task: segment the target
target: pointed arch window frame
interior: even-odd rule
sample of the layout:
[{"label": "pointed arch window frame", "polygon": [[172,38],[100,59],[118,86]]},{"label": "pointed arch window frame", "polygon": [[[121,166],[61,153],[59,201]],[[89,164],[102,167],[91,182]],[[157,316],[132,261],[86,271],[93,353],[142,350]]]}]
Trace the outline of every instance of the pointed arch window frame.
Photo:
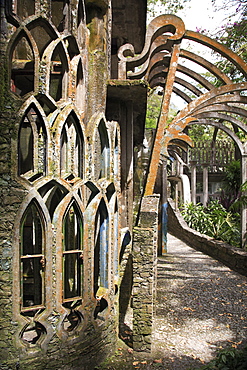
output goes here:
[{"label": "pointed arch window frame", "polygon": [[[18,145],[17,149],[18,153],[18,168],[17,170],[18,176],[23,177],[27,179],[32,182],[36,179],[46,175],[48,166],[48,153],[47,153],[49,141],[49,131],[47,127],[46,117],[41,106],[36,100],[31,97],[24,105],[19,113],[21,117],[18,134]],[[27,119],[31,130],[32,140],[33,142],[28,150],[32,152],[27,154],[30,158],[30,168],[28,171],[22,172],[23,168],[21,168],[21,138],[20,138],[23,122],[24,124],[26,117]],[[39,128],[36,121],[32,117],[32,110],[38,118],[39,122]],[[43,157],[40,159],[41,155]]]},{"label": "pointed arch window frame", "polygon": [[[84,287],[84,273],[83,269],[84,247],[84,218],[79,206],[74,198],[72,198],[63,216],[62,225],[62,265],[62,274],[63,278],[62,289],[62,304],[63,304],[83,299]],[[75,235],[75,240],[73,241],[77,244],[77,248],[69,249],[69,242],[68,238],[69,234],[69,229],[66,230],[66,226],[68,227],[72,225],[66,225],[67,218],[72,207],[75,209],[76,219],[74,226],[79,235]],[[76,258],[76,265],[74,273],[74,283],[76,286],[74,290],[77,291],[78,294],[71,295],[70,297],[66,296],[66,284],[68,289],[70,282],[68,277],[66,282],[66,275],[69,275],[69,260],[74,257]],[[72,227],[73,230],[73,224]]]}]

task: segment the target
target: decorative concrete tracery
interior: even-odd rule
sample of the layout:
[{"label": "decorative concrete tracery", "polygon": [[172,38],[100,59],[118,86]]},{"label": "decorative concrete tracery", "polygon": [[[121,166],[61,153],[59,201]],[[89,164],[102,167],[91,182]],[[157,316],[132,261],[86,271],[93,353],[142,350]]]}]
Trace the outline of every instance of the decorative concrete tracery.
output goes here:
[{"label": "decorative concrete tracery", "polygon": [[[108,71],[95,70],[92,78],[88,68],[90,48],[94,50],[86,23],[86,10],[84,1],[18,1],[6,2],[4,7],[8,30],[6,48],[8,72],[8,84],[7,93],[15,103],[15,114],[14,125],[16,134],[11,143],[13,164],[9,184],[10,191],[15,191],[13,183],[20,189],[14,222],[12,280],[9,288],[12,292],[11,305],[4,310],[12,309],[14,324],[9,321],[6,326],[14,335],[14,348],[10,355],[9,366],[17,366],[13,354],[22,359],[23,366],[33,368],[37,358],[42,367],[50,368],[57,365],[57,358],[66,354],[66,361],[75,363],[84,356],[85,363],[91,359],[88,353],[96,351],[95,359],[101,356],[102,342],[106,337],[109,343],[116,341],[117,323],[115,319],[118,275],[120,188],[120,132],[118,123],[106,120],[102,103],[105,99],[103,92],[106,88],[107,77],[101,87],[101,101],[93,94],[100,79],[108,76]],[[92,17],[91,31],[98,40],[98,44],[102,49],[101,58],[107,59],[104,49],[104,34],[94,22],[96,14],[103,5],[101,23],[106,32],[109,3],[105,2],[87,5],[87,17]],[[77,344],[78,355],[74,356],[74,345]],[[6,329],[6,343],[10,339]],[[91,341],[95,345],[88,351]],[[61,350],[61,345],[68,349]],[[95,112],[90,116],[90,110]]]},{"label": "decorative concrete tracery", "polygon": [[[172,150],[177,160],[177,171],[184,184],[188,183],[183,171],[186,164],[179,156],[179,149],[185,152],[192,143],[184,129],[193,123],[209,124],[226,132],[234,141],[242,157],[242,180],[246,180],[246,144],[238,138],[238,129],[246,133],[246,65],[241,58],[215,41],[192,31],[186,31],[182,19],[172,15],[162,15],[151,21],[144,38],[145,1],[133,1],[131,9],[127,0],[110,1],[106,0],[4,0],[2,5],[0,58],[3,65],[1,72],[1,147],[0,156],[1,172],[0,185],[2,221],[0,227],[0,279],[3,298],[0,303],[3,330],[0,336],[2,369],[17,368],[25,369],[78,368],[88,370],[115,351],[119,326],[127,329],[125,320],[128,309],[133,309],[133,350],[150,351],[155,300],[157,245],[165,252],[165,224],[167,220],[166,187],[166,160]],[[147,91],[158,86],[163,88],[163,101],[146,180],[141,178],[144,195],[140,205],[134,208],[137,159],[143,145],[145,122]],[[207,46],[229,60],[237,68],[242,79],[241,83],[235,84],[218,68],[204,58],[184,49],[183,40],[190,40]],[[168,112],[173,92],[184,99],[187,105],[168,125]],[[183,64],[185,59],[203,66],[218,83],[216,88],[211,80]],[[242,212],[243,234],[246,226],[246,210]],[[133,19],[136,14],[141,18],[140,24]],[[158,189],[160,194],[152,194]]]}]

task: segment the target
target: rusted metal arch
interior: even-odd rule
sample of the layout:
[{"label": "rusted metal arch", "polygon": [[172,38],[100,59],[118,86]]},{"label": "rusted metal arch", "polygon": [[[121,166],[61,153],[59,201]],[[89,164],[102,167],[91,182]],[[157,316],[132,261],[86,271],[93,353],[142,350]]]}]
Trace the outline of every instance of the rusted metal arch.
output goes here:
[{"label": "rusted metal arch", "polygon": [[[149,74],[146,79],[149,83],[151,88],[153,88],[152,84],[152,80],[154,80],[156,75],[160,75],[166,73],[167,75],[168,67],[163,62],[162,64],[163,59],[161,59],[159,55],[156,55],[156,58],[154,62],[151,61],[151,66],[149,69]],[[198,73],[193,71],[190,69],[182,65],[178,65],[177,67],[177,71],[180,72],[194,80],[196,82],[202,85],[205,89],[210,90],[211,90],[216,87],[212,84],[206,79]],[[195,89],[199,92],[197,93],[201,95],[204,93],[197,87],[193,86],[192,83],[188,82],[185,79],[186,83],[192,85],[194,90]],[[180,77],[176,77],[177,80]],[[155,87],[158,84],[154,84]],[[182,82],[182,80],[184,79],[180,78]]]},{"label": "rusted metal arch", "polygon": [[215,86],[202,76],[198,73],[193,71],[187,67],[183,66],[184,65],[179,64],[177,68],[177,71],[183,73],[199,83],[200,84],[205,88],[208,90],[211,90],[216,87]]},{"label": "rusted metal arch", "polygon": [[179,84],[179,85],[183,86],[189,90],[194,94],[197,96],[200,96],[204,93],[202,92],[196,87],[189,82],[188,82],[185,80],[179,77],[175,77],[175,83]]},{"label": "rusted metal arch", "polygon": [[[244,146],[236,134],[223,124],[219,122],[213,121],[209,119],[198,119],[198,121],[194,123],[204,124],[213,126],[225,132],[229,136],[231,137],[238,147],[242,156],[245,154]],[[193,123],[189,123],[188,126],[191,126]]]},{"label": "rusted metal arch", "polygon": [[[147,29],[144,47],[140,55],[135,56],[134,46],[130,44],[126,44],[120,47],[118,52],[119,64],[119,73],[118,78],[122,80],[122,79],[126,79],[128,70],[131,70],[135,67],[142,65],[150,56],[151,45],[157,37],[163,34],[162,43],[166,42],[171,41],[170,48],[172,44],[175,41],[181,40],[185,32],[185,26],[183,21],[179,17],[172,15],[160,15],[151,21]],[[132,56],[132,58],[128,58],[128,56]]]},{"label": "rusted metal arch", "polygon": [[229,115],[216,112],[203,112],[205,113],[200,113],[195,115],[199,120],[203,119],[212,118],[219,119],[221,120],[230,122],[231,124],[236,126],[242,130],[247,134],[247,126],[242,122],[236,118]]},{"label": "rusted metal arch", "polygon": [[193,52],[182,49],[181,48],[180,57],[190,60],[203,67],[213,74],[216,77],[224,83],[226,84],[230,84],[232,80],[217,67],[213,64],[202,57],[193,53]]},{"label": "rusted metal arch", "polygon": [[[166,80],[167,74],[165,70],[164,72],[161,65],[160,68],[156,71],[157,73],[150,79],[149,84],[151,88],[158,86],[164,87],[166,83]],[[190,91],[192,93],[197,96],[201,96],[203,93],[193,85],[185,80],[179,77],[175,77],[175,83],[184,87]],[[180,97],[180,95],[179,91],[181,91],[181,97],[185,94],[187,99],[183,99],[189,103],[192,99],[183,91],[180,90],[174,86],[173,88],[174,92],[178,94]]]},{"label": "rusted metal arch", "polygon": [[199,108],[209,107],[209,106],[221,103],[226,103],[228,106],[228,103],[234,104],[246,104],[247,102],[247,97],[245,97],[235,94],[228,94],[224,95],[221,95],[215,96],[211,98],[204,102],[194,109],[192,111],[194,115]]},{"label": "rusted metal arch", "polygon": [[189,104],[192,100],[186,93],[177,88],[178,87],[173,86],[173,87],[172,91],[177,95],[180,97]]},{"label": "rusted metal arch", "polygon": [[198,109],[195,114],[196,115],[207,112],[222,112],[231,113],[242,116],[247,118],[247,110],[228,104],[220,104],[216,103],[218,104],[213,105]]},{"label": "rusted metal arch", "polygon": [[[233,103],[247,102],[245,97],[240,97],[235,94],[231,93],[247,90],[247,82],[242,83],[220,86],[222,87],[215,88],[199,97],[194,100],[186,107],[175,117],[174,121],[178,121],[186,117],[186,116],[196,114],[196,111],[212,104],[223,103],[229,102]],[[223,95],[227,93],[229,95]]]},{"label": "rusted metal arch", "polygon": [[194,41],[195,41],[212,49],[217,52],[230,61],[236,66],[239,71],[241,71],[245,78],[247,79],[247,65],[241,57],[226,47],[215,40],[210,38],[209,37],[199,33],[192,31],[186,30],[185,34],[184,35],[184,39],[188,39]]}]

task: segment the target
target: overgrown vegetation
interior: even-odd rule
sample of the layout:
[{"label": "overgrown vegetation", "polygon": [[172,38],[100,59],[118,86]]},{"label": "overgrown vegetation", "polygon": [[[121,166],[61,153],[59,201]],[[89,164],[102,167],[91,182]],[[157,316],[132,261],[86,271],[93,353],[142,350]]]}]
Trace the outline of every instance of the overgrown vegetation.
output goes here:
[{"label": "overgrown vegetation", "polygon": [[246,370],[247,368],[247,348],[243,349],[231,348],[227,348],[222,350],[218,353],[217,357],[208,364],[202,367],[200,367],[200,370]]},{"label": "overgrown vegetation", "polygon": [[[220,3],[219,0],[212,0],[213,5],[217,8],[217,7],[230,10],[230,14],[226,21],[225,25],[220,28],[214,36],[217,40],[225,45],[243,58],[246,63],[247,61],[247,41],[246,37],[247,27],[247,0],[224,0]],[[217,64],[220,69],[225,73],[235,82],[242,82],[242,77],[239,73],[234,65],[230,62],[222,59]]]},{"label": "overgrown vegetation", "polygon": [[209,203],[207,208],[200,204],[195,205],[191,203],[184,204],[181,208],[181,212],[188,226],[202,233],[212,237],[218,240],[221,240],[226,242],[233,246],[240,247],[241,243],[240,220],[240,215],[241,207],[247,205],[247,197],[246,193],[247,189],[247,181],[241,186],[241,165],[239,160],[237,160],[232,162],[226,167],[222,187],[221,195],[219,201],[214,200]]},{"label": "overgrown vegetation", "polygon": [[161,7],[162,9],[162,13],[168,13],[175,14],[180,10],[184,9],[184,7],[191,1],[189,0],[148,0],[148,12],[154,15],[154,14],[157,15],[157,7]]},{"label": "overgrown vegetation", "polygon": [[241,239],[240,228],[240,223],[239,214],[234,214],[228,211],[217,201],[211,201],[207,207],[200,204],[195,205],[191,203],[184,204],[181,210],[183,216],[189,227],[194,229],[215,239],[224,241],[228,243],[233,246],[239,247]]}]

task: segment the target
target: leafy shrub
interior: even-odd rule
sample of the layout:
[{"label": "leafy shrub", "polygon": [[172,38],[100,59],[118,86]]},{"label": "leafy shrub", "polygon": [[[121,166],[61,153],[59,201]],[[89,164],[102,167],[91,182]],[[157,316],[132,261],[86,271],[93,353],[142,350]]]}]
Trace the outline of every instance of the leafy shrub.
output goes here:
[{"label": "leafy shrub", "polygon": [[240,239],[241,235],[240,232],[239,215],[229,212],[217,201],[211,201],[208,206],[209,207],[204,207],[200,204],[194,205],[191,203],[187,203],[182,206],[181,212],[188,226],[194,229],[215,239],[224,241],[234,246],[240,246]]},{"label": "leafy shrub", "polygon": [[228,348],[230,349],[224,349],[220,351],[215,359],[213,360],[208,364],[200,368],[202,370],[246,370],[247,368],[247,350],[246,348],[242,350],[233,348]]}]

